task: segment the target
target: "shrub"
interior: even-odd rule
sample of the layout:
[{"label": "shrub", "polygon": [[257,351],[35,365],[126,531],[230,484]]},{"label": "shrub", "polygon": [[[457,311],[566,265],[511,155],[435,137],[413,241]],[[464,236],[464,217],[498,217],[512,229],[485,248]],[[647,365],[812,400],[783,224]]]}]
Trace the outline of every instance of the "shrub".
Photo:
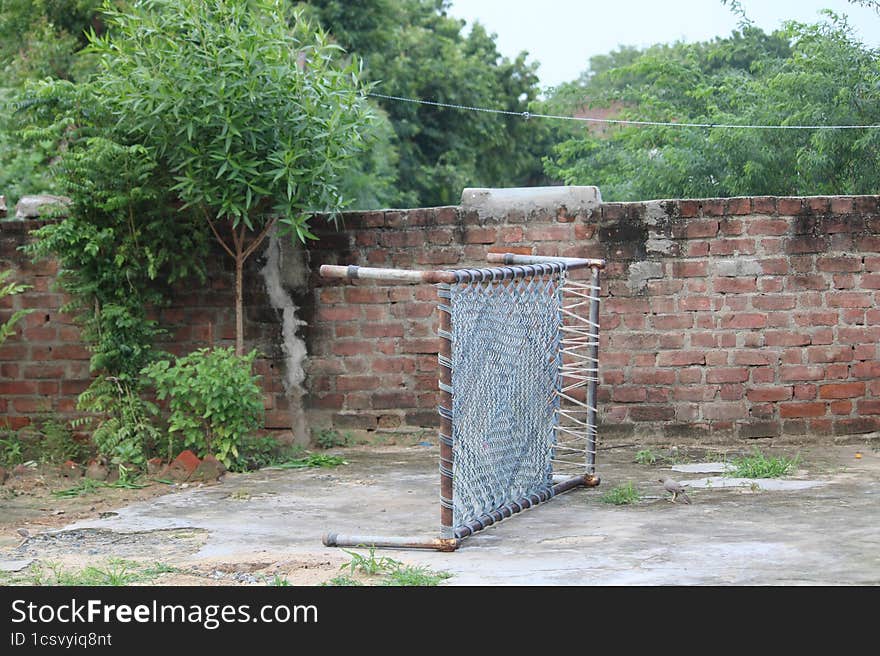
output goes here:
[{"label": "shrub", "polygon": [[158,400],[167,400],[170,413],[168,424],[170,432],[181,432],[185,446],[201,456],[211,453],[229,469],[241,469],[243,465],[240,447],[249,434],[260,426],[263,412],[263,395],[257,382],[260,378],[252,373],[252,367],[257,351],[238,357],[231,348],[203,348],[171,361],[159,360],[145,367],[141,373],[155,386]]}]

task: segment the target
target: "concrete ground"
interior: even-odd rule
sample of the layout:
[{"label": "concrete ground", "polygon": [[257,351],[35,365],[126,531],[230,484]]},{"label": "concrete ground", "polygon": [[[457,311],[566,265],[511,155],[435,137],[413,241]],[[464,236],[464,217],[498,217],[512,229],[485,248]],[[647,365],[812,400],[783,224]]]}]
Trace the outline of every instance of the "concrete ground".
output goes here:
[{"label": "concrete ground", "polygon": [[[880,454],[864,443],[840,446],[786,447],[785,455],[800,454],[800,469],[781,483],[741,480],[733,488],[700,462],[719,459],[718,454],[700,452],[678,453],[674,472],[670,450],[656,450],[670,457],[652,465],[635,463],[636,447],[600,450],[597,469],[603,483],[597,488],[572,491],[465,540],[457,553],[386,549],[381,553],[404,562],[453,574],[443,585],[880,585]],[[439,514],[437,452],[433,447],[413,446],[342,450],[350,464],[333,469],[265,470],[245,475],[228,474],[220,485],[190,488],[118,509],[104,518],[83,521],[30,538],[0,559],[86,560],[109,556],[164,562],[227,583],[260,581],[246,572],[278,572],[295,584],[317,584],[334,576],[349,557],[339,549],[322,546],[324,532],[391,535],[436,534]],[[612,487],[632,481],[644,496],[637,504],[617,506],[599,501]],[[688,483],[693,504],[669,503],[657,479],[666,476]],[[194,582],[185,578],[159,580],[167,584]],[[784,452],[764,449],[770,455]]]}]

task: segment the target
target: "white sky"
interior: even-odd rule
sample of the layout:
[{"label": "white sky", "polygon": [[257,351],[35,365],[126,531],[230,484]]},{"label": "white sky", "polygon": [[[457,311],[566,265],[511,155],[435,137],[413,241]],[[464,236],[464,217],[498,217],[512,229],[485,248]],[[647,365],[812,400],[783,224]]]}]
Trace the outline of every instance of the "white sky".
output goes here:
[{"label": "white sky", "polygon": [[[531,61],[540,61],[541,86],[546,87],[575,79],[585,70],[592,55],[608,53],[620,45],[643,46],[678,41],[699,41],[727,35],[736,28],[737,18],[720,0],[607,0],[600,2],[589,0],[453,0],[449,15],[472,22],[478,21],[497,37],[498,48],[502,55],[513,58],[523,49],[529,52]],[[826,8],[847,15],[860,38],[870,47],[880,47],[880,17],[871,10],[840,0],[740,0],[745,12],[758,26],[767,31],[780,27],[784,20],[792,19],[804,22],[814,22],[820,19],[819,10]]]}]

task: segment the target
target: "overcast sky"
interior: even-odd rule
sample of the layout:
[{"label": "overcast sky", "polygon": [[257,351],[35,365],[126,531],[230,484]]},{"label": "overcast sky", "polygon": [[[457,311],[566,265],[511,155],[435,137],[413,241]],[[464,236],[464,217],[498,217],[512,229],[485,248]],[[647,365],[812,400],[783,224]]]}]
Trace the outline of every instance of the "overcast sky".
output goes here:
[{"label": "overcast sky", "polygon": [[[681,40],[698,41],[727,35],[736,28],[737,18],[718,0],[608,0],[600,2],[589,0],[453,0],[450,15],[470,22],[479,21],[492,33],[497,34],[497,44],[502,55],[513,57],[523,50],[529,51],[531,61],[540,61],[539,74],[544,87],[575,79],[585,70],[592,55],[608,53],[620,45],[644,46]],[[880,47],[880,17],[871,10],[840,0],[741,0],[747,15],[760,27],[768,31],[780,27],[783,21],[791,19],[812,23],[820,18],[819,11],[825,7],[847,15],[862,40],[871,47]]]}]

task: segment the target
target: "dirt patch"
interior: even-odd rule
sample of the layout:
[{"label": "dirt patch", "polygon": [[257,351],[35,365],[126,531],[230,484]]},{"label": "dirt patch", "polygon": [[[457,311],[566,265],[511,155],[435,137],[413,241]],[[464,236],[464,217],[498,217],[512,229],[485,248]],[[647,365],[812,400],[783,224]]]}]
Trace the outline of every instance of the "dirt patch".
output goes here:
[{"label": "dirt patch", "polygon": [[68,474],[63,468],[49,465],[19,466],[12,470],[6,483],[0,487],[0,551],[16,548],[23,543],[19,530],[26,531],[34,539],[44,532],[60,528],[75,521],[92,518],[106,517],[116,509],[137,501],[143,501],[189,488],[182,485],[171,485],[144,478],[137,480],[146,487],[134,488],[100,486],[77,495],[60,497],[55,494],[78,486],[86,479]]}]

